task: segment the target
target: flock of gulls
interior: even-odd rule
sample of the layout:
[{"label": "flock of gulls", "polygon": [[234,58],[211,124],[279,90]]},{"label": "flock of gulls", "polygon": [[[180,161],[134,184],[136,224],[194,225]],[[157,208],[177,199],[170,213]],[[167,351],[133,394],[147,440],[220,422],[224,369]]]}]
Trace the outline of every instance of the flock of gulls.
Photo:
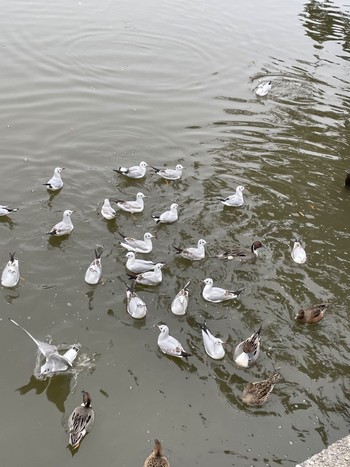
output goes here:
[{"label": "flock of gulls", "polygon": [[[130,316],[138,321],[147,315],[147,305],[139,296],[135,290],[139,284],[151,287],[159,285],[162,281],[162,269],[166,264],[139,258],[139,254],[146,255],[152,251],[154,234],[145,231],[143,238],[139,239],[126,236],[120,233],[120,246],[126,250],[126,266],[130,280],[126,285],[126,309]],[[11,322],[19,328],[33,340],[43,360],[40,370],[40,377],[49,377],[55,374],[65,372],[72,367],[79,351],[80,345],[53,345],[38,340],[19,324],[10,318]],[[72,450],[78,447],[82,439],[90,430],[94,422],[95,417],[90,395],[87,391],[83,391],[83,402],[70,415],[68,421],[69,443]],[[280,377],[279,369],[274,369],[266,379],[247,384],[243,391],[242,401],[249,405],[260,405],[265,403]],[[258,358],[260,351],[262,326],[237,345],[234,351],[234,361],[239,367],[247,368],[253,365]],[[160,169],[149,165],[143,161],[135,166],[112,169],[119,174],[130,179],[141,179],[146,175],[148,165],[160,177],[170,183],[181,179],[184,167],[179,163],[174,169],[168,168]],[[105,199],[100,212],[102,217],[108,221],[115,219],[119,209],[131,214],[140,213],[144,210],[144,193],[138,192],[134,200]],[[160,351],[168,356],[187,360],[191,355],[183,346],[178,339],[170,335],[169,327],[165,324],[158,324],[159,334],[157,342]],[[212,278],[208,277],[203,280],[202,298],[213,304],[237,299],[243,290],[228,290],[215,284]],[[212,334],[206,322],[202,322],[201,329],[204,350],[209,357],[216,360],[225,358],[225,342],[219,337]],[[216,256],[226,261],[235,260],[253,263],[257,259],[259,250],[265,246],[258,239],[247,249],[239,247],[220,253]],[[174,246],[174,254],[191,262],[204,260],[206,253],[206,241],[200,237],[196,244],[183,248]],[[16,287],[20,278],[19,261],[11,251],[10,258],[1,275],[1,283],[3,287]],[[94,285],[101,282],[103,246],[96,246],[95,257],[87,269],[84,277],[87,284]],[[300,310],[295,316],[295,320],[301,323],[315,323],[323,319],[328,303],[321,304]],[[63,214],[63,218],[46,233],[50,236],[69,236],[74,228],[72,221],[73,210],[66,209]],[[174,315],[184,315],[187,311],[189,299],[189,281],[176,295],[171,304],[171,310]],[[144,467],[169,467],[168,459],[163,455],[161,443],[156,439],[154,448],[145,461]],[[238,186],[232,195],[219,199],[223,205],[233,209],[240,208],[244,203],[244,186]],[[178,203],[172,203],[168,211],[152,216],[157,224],[173,223],[178,220]],[[53,192],[63,189],[62,168],[56,166],[53,176],[45,185],[49,191]],[[306,263],[306,253],[300,242],[295,241],[291,254],[293,261],[300,265]],[[269,81],[258,86],[256,93],[262,96],[267,94],[272,85]],[[10,216],[19,209],[0,205],[0,216]]]}]

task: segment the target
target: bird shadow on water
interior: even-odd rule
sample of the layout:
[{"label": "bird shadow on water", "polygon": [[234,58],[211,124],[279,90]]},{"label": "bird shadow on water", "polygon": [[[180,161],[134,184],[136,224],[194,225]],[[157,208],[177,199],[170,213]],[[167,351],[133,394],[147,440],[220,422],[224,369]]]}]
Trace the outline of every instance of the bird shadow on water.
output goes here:
[{"label": "bird shadow on water", "polygon": [[4,216],[0,218],[0,224],[2,224],[9,228],[11,231],[16,225],[16,224],[11,218],[7,216]]},{"label": "bird shadow on water", "polygon": [[47,399],[55,405],[59,411],[63,413],[65,412],[65,408],[64,404],[70,392],[71,388],[71,381],[74,375],[70,374],[63,375],[55,375],[51,377],[44,380],[39,380],[33,374],[30,378],[29,382],[23,386],[16,389],[22,396],[33,390],[38,394],[46,392]]},{"label": "bird shadow on water", "polygon": [[68,240],[69,236],[70,235],[57,236],[53,236],[51,234],[48,240],[48,249],[55,248],[59,248],[63,250],[63,247],[66,240]]},{"label": "bird shadow on water", "polygon": [[54,199],[57,195],[59,195],[61,190],[56,191],[54,192],[50,192],[48,189],[49,197],[49,198],[46,203],[47,205],[50,209],[51,211],[52,207],[52,203]]}]

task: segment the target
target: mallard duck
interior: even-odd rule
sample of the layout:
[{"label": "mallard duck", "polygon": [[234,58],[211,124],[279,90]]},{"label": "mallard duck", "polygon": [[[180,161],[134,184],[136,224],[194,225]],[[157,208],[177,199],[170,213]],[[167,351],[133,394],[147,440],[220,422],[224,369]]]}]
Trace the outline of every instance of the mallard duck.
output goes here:
[{"label": "mallard duck", "polygon": [[230,260],[234,259],[238,259],[242,261],[255,261],[258,256],[258,249],[264,247],[264,245],[259,241],[255,241],[251,246],[250,250],[241,247],[234,249],[230,251],[229,250],[225,252],[218,255],[217,256],[218,258],[222,258]]},{"label": "mallard duck", "polygon": [[138,295],[134,290],[135,281],[133,280],[130,286],[127,283],[127,311],[133,319],[140,319],[144,318],[147,312],[147,307],[145,303]]},{"label": "mallard duck", "polygon": [[91,399],[90,395],[87,391],[83,390],[83,403],[79,406],[75,408],[69,417],[68,421],[69,437],[69,443],[73,449],[78,448],[80,443],[82,439],[91,429],[94,423],[95,417],[94,411],[91,405]]},{"label": "mallard duck", "polygon": [[190,281],[188,281],[184,287],[177,294],[172,302],[171,307],[171,311],[176,315],[183,315],[186,313],[188,304],[189,292],[188,288],[187,288],[190,283]]},{"label": "mallard duck", "polygon": [[157,224],[162,223],[172,223],[178,220],[178,204],[176,203],[172,203],[170,207],[170,210],[166,211],[159,215],[152,215],[152,218],[154,218]]},{"label": "mallard duck", "polygon": [[162,281],[162,270],[161,270],[165,265],[165,263],[156,263],[153,270],[144,272],[144,273],[135,276],[133,275],[127,274],[130,278],[135,280],[135,282],[145,285],[150,286],[155,286],[161,283]]},{"label": "mallard duck", "polygon": [[65,169],[60,167],[55,167],[53,176],[48,182],[43,184],[43,185],[47,186],[47,189],[52,191],[56,191],[60,190],[63,186],[63,182],[61,178],[61,172]]},{"label": "mallard duck", "polygon": [[135,253],[142,253],[144,254],[149,253],[153,250],[152,238],[155,238],[155,236],[149,232],[145,232],[143,240],[125,236],[125,235],[120,232],[117,233],[123,238],[123,242],[119,242],[121,246],[129,251],[133,251]]},{"label": "mallard duck", "polygon": [[270,81],[266,82],[263,82],[258,85],[255,91],[256,95],[262,97],[268,94],[269,90],[270,91],[272,86],[272,82]]},{"label": "mallard duck", "polygon": [[47,234],[54,236],[62,236],[70,234],[74,228],[74,227],[71,220],[71,215],[75,212],[71,210],[65,210],[63,214],[63,218],[61,222],[57,223]]},{"label": "mallard duck", "polygon": [[243,206],[244,203],[243,192],[245,188],[242,186],[238,186],[235,193],[225,198],[219,198],[224,205],[231,207],[239,207]]},{"label": "mallard duck", "polygon": [[223,346],[225,342],[219,338],[218,338],[211,334],[211,333],[207,327],[206,322],[201,325],[203,344],[206,352],[211,358],[216,359],[222,359],[225,355],[225,351]]},{"label": "mallard duck", "polygon": [[306,262],[306,253],[304,249],[299,242],[295,241],[294,244],[291,254],[293,261],[297,263],[298,264],[302,264]]},{"label": "mallard duck", "polygon": [[243,402],[249,405],[261,405],[266,402],[274,386],[281,376],[279,372],[276,369],[266,380],[252,383],[248,383],[243,392],[242,397]]},{"label": "mallard duck", "polygon": [[306,323],[311,324],[316,323],[322,320],[324,317],[325,312],[329,304],[325,303],[315,305],[308,308],[305,308],[298,311],[295,316],[295,320],[300,323]]},{"label": "mallard duck", "polygon": [[18,283],[20,278],[19,267],[19,263],[18,259],[15,258],[15,253],[9,253],[10,259],[7,263],[2,273],[1,280],[1,285],[5,287],[15,287]]},{"label": "mallard duck", "polygon": [[0,205],[0,216],[9,216],[7,215],[13,212],[17,212],[18,210],[18,208],[11,208],[7,206],[3,205]]},{"label": "mallard duck", "polygon": [[238,365],[246,368],[252,365],[257,359],[259,355],[260,351],[260,343],[261,339],[260,335],[262,326],[260,326],[257,332],[254,333],[249,337],[245,340],[239,343],[236,348],[234,354],[234,360]]},{"label": "mallard duck", "polygon": [[103,205],[101,209],[101,213],[103,217],[107,220],[111,220],[115,218],[116,216],[116,212],[112,207],[108,198],[107,197],[104,201]]},{"label": "mallard duck", "polygon": [[85,280],[88,284],[93,285],[97,284],[101,278],[102,274],[102,267],[101,256],[103,252],[103,248],[104,247],[100,246],[94,250],[95,252],[95,258],[91,263],[86,271],[85,276]]},{"label": "mallard duck", "polygon": [[153,449],[151,453],[146,459],[143,467],[170,467],[170,465],[168,459],[163,455],[163,451],[162,446],[159,440],[155,438],[155,444]]},{"label": "mallard duck", "polygon": [[142,192],[138,192],[136,196],[136,200],[135,201],[113,200],[117,205],[118,207],[124,211],[132,213],[138,213],[143,211],[144,207],[144,203],[143,198],[145,198],[145,196]]},{"label": "mallard duck", "polygon": [[242,291],[239,290],[235,291],[225,289],[218,287],[213,287],[213,280],[209,277],[202,281],[205,283],[202,293],[204,299],[210,302],[216,303],[237,298]]},{"label": "mallard duck", "polygon": [[135,166],[132,166],[128,168],[119,166],[117,169],[113,169],[113,172],[114,171],[125,176],[129,178],[135,179],[139,179],[144,177],[146,173],[146,169],[148,165],[145,161],[141,161],[139,165]]},{"label": "mallard duck", "polygon": [[157,342],[160,349],[163,353],[172,356],[180,358],[191,356],[191,354],[187,353],[182,346],[178,340],[173,337],[169,335],[169,330],[168,326],[164,325],[157,325],[160,331]]},{"label": "mallard duck", "polygon": [[159,176],[167,180],[178,180],[180,179],[182,175],[182,171],[184,168],[181,164],[177,164],[175,168],[176,169],[171,169],[167,168],[161,169],[155,168],[157,167],[150,166]]},{"label": "mallard duck", "polygon": [[182,249],[177,247],[173,245],[173,247],[176,251],[177,252],[175,253],[184,258],[192,261],[196,261],[201,260],[205,258],[205,247],[206,242],[204,239],[200,239],[199,241],[198,239],[197,247],[191,247]]}]

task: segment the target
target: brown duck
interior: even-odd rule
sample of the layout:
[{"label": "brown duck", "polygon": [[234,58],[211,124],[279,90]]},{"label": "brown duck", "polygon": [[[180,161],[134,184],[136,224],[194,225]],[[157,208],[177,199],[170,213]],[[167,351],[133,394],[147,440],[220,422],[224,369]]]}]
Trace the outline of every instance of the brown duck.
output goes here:
[{"label": "brown duck", "polygon": [[153,448],[152,452],[146,459],[143,467],[170,467],[170,465],[167,459],[163,454],[163,451],[162,446],[159,440],[155,438],[155,444]]},{"label": "brown duck", "polygon": [[279,372],[276,370],[272,372],[268,379],[261,381],[252,383],[248,383],[243,392],[242,397],[243,402],[249,405],[261,405],[266,402],[274,386],[281,376]]},{"label": "brown duck", "polygon": [[315,305],[311,307],[302,309],[297,312],[295,316],[295,319],[297,322],[305,324],[306,323],[311,324],[316,323],[322,320],[324,317],[325,312],[329,304],[325,303]]}]

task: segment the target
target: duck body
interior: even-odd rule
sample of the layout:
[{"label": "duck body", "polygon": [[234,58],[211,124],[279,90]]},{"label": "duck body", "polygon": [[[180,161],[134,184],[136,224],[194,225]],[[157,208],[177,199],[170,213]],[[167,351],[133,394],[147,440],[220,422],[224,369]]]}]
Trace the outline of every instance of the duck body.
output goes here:
[{"label": "duck body", "polygon": [[4,216],[8,216],[9,214],[13,212],[17,212],[18,210],[18,208],[11,208],[9,207],[4,205],[0,205],[0,217]]},{"label": "duck body", "polygon": [[191,354],[187,353],[182,346],[178,340],[173,337],[169,335],[169,330],[168,326],[164,325],[158,325],[160,332],[158,339],[158,345],[161,351],[165,354],[176,357],[181,358],[191,356]]},{"label": "duck body", "polygon": [[136,196],[136,200],[134,201],[113,200],[117,205],[118,207],[124,211],[132,213],[139,213],[143,211],[144,207],[144,203],[143,199],[145,196],[143,193],[139,192]]},{"label": "duck body", "polygon": [[170,210],[164,212],[158,216],[156,215],[152,215],[152,218],[154,218],[157,224],[162,223],[173,223],[177,221],[178,219],[178,204],[176,203],[172,203],[170,207]]},{"label": "duck body", "polygon": [[168,459],[163,455],[163,451],[162,446],[158,439],[155,439],[155,444],[153,449],[151,453],[146,459],[144,463],[143,467],[170,467],[170,465]]},{"label": "duck body", "polygon": [[162,267],[165,266],[165,263],[156,263],[153,270],[152,271],[148,271],[140,274],[135,277],[133,276],[129,276],[137,283],[149,286],[155,286],[161,283],[162,281]]},{"label": "duck body", "polygon": [[47,188],[48,190],[52,191],[56,191],[60,190],[63,186],[63,182],[61,178],[61,172],[65,169],[60,167],[55,167],[53,176],[48,182],[44,184]]},{"label": "duck body", "polygon": [[102,266],[101,257],[103,250],[102,248],[98,249],[95,249],[95,258],[91,263],[86,271],[85,276],[85,282],[86,282],[91,285],[95,285],[100,281],[102,274]]},{"label": "duck body", "polygon": [[62,221],[56,224],[48,233],[49,234],[53,236],[61,236],[68,235],[73,231],[74,227],[71,220],[71,215],[74,211],[69,210],[65,210],[64,212]]},{"label": "duck body", "polygon": [[1,280],[1,285],[5,287],[10,287],[8,288],[15,287],[18,283],[20,278],[19,267],[19,263],[18,259],[15,258],[15,253],[10,253],[10,259],[6,265],[2,273]]},{"label": "duck body", "polygon": [[271,81],[267,81],[269,82],[264,82],[259,84],[256,89],[255,91],[256,95],[257,95],[261,97],[266,96],[271,89],[272,85]]},{"label": "duck body", "polygon": [[237,248],[230,251],[228,249],[226,252],[222,253],[217,256],[219,258],[223,258],[229,260],[235,259],[243,261],[254,261],[257,259],[258,255],[258,249],[263,247],[264,245],[259,241],[255,241],[251,246],[250,250],[243,248]]},{"label": "duck body", "polygon": [[225,198],[220,198],[221,202],[225,205],[231,207],[239,207],[243,206],[244,202],[243,192],[245,188],[242,186],[238,186],[235,193]]},{"label": "duck body", "polygon": [[171,311],[176,315],[183,315],[186,313],[188,305],[189,293],[188,286],[190,283],[190,281],[186,283],[186,284],[177,294],[172,302],[171,307]]},{"label": "duck body", "polygon": [[149,232],[145,232],[143,240],[132,238],[134,237],[128,237],[119,232],[119,235],[123,238],[123,242],[120,242],[120,245],[129,251],[136,253],[141,253],[146,254],[151,252],[153,248],[152,240],[155,236]]},{"label": "duck body", "polygon": [[237,365],[246,368],[254,364],[258,357],[260,352],[260,347],[261,337],[260,335],[262,326],[260,326],[259,330],[251,335],[250,337],[243,341],[238,344],[235,350],[234,355],[234,359]]},{"label": "duck body", "polygon": [[132,318],[137,319],[141,319],[145,317],[147,312],[147,307],[145,303],[137,294],[134,290],[134,280],[131,285],[132,286],[127,285],[127,311]]},{"label": "duck body", "polygon": [[101,209],[101,213],[103,217],[107,220],[111,220],[115,218],[116,216],[116,212],[112,207],[108,198],[107,197],[104,201],[103,205]]},{"label": "duck body", "polygon": [[218,287],[213,287],[213,281],[211,278],[207,278],[203,281],[205,284],[202,293],[204,299],[210,302],[216,303],[237,298],[241,291],[234,291],[225,289]]},{"label": "duck body", "polygon": [[273,389],[275,384],[279,380],[281,376],[278,371],[273,371],[267,380],[252,383],[248,383],[243,392],[242,397],[243,402],[249,405],[261,405],[265,403]]},{"label": "duck body", "polygon": [[298,264],[304,264],[306,261],[306,253],[304,249],[299,242],[295,242],[291,253],[291,256],[294,262]]},{"label": "duck body", "polygon": [[116,169],[113,169],[114,171],[127,177],[133,179],[140,179],[144,177],[146,173],[146,169],[148,165],[145,161],[141,161],[139,165],[128,167],[130,168],[120,166]]},{"label": "duck body", "polygon": [[205,246],[206,242],[203,238],[198,241],[197,247],[191,247],[183,249],[177,247],[173,245],[173,247],[176,251],[176,255],[177,254],[182,257],[191,261],[197,261],[201,260],[205,258]]},{"label": "duck body", "polygon": [[155,265],[156,264],[151,261],[136,259],[135,253],[133,251],[129,251],[126,255],[127,258],[126,267],[128,270],[136,274],[144,273],[144,272],[152,270],[155,266]]},{"label": "duck body", "polygon": [[324,318],[325,312],[329,304],[325,303],[320,303],[322,304],[315,305],[311,307],[302,309],[297,312],[295,316],[295,320],[299,323],[305,324],[305,323],[309,324],[313,324],[318,322],[322,320]]},{"label": "duck body", "polygon": [[225,351],[223,345],[226,343],[220,339],[211,334],[211,333],[207,327],[205,322],[201,325],[203,344],[206,352],[211,358],[216,359],[222,359],[225,355]]},{"label": "duck body", "polygon": [[91,429],[94,423],[95,419],[95,414],[93,409],[91,405],[91,399],[90,395],[87,391],[83,391],[83,402],[80,406],[76,407],[70,415],[68,421],[69,439],[69,443],[73,450],[74,449],[78,448],[80,443],[83,438]]},{"label": "duck body", "polygon": [[177,164],[175,168],[176,169],[163,168],[165,169],[159,169],[155,167],[151,166],[151,167],[158,175],[164,179],[168,180],[173,181],[181,179],[182,175],[182,171],[184,168],[181,164]]}]

